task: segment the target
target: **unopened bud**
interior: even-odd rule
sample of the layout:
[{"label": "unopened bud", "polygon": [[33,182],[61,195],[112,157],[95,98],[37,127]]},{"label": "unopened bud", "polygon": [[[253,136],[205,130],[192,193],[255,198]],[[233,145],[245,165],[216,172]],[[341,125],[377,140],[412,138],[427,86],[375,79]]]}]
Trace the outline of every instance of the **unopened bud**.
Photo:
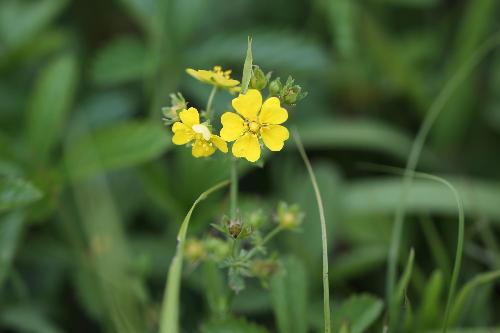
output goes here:
[{"label": "unopened bud", "polygon": [[268,86],[270,96],[279,96],[281,92],[282,88],[282,84],[280,78],[278,77],[269,83],[269,88]]},{"label": "unopened bud", "polygon": [[250,87],[254,89],[260,90],[264,89],[267,85],[268,81],[268,78],[260,68],[259,66],[255,65],[252,71],[252,75],[250,81]]}]

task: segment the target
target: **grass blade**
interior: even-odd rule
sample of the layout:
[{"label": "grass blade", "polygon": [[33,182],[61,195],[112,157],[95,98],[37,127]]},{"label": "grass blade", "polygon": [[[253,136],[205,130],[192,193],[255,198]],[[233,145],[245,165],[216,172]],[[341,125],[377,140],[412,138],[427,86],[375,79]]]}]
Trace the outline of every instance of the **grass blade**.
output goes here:
[{"label": "grass blade", "polygon": [[328,253],[327,238],[325,214],[321,196],[315,175],[310,162],[305,151],[299,135],[296,129],[294,129],[293,134],[297,147],[306,167],[308,171],[315,194],[317,202],[321,225],[322,241],[323,278],[323,290],[324,324],[324,332],[327,333],[331,332],[330,315],[330,300],[329,289],[328,266]]},{"label": "grass blade", "polygon": [[182,268],[184,247],[187,231],[192,213],[199,202],[203,200],[212,193],[228,185],[229,181],[224,181],[212,187],[204,192],[197,198],[188,212],[181,225],[177,238],[178,243],[176,252],[169,268],[166,287],[163,302],[160,324],[160,333],[175,333],[179,332],[178,318],[179,314],[179,304],[180,288]]}]

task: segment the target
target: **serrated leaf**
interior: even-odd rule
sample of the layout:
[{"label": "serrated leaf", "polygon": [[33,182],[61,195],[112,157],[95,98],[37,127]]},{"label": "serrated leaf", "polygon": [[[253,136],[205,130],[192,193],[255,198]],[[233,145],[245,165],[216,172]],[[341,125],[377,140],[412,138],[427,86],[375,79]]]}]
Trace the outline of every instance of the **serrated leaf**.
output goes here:
[{"label": "serrated leaf", "polygon": [[363,333],[375,322],[381,313],[383,308],[383,302],[379,299],[370,295],[364,294],[362,295],[355,295],[344,301],[343,301],[339,307],[333,310],[333,332],[338,332],[342,326],[343,323],[347,323],[350,333]]},{"label": "serrated leaf", "polygon": [[129,167],[143,163],[158,157],[171,145],[167,131],[158,124],[142,121],[130,121],[115,125],[110,126],[93,131],[81,137],[67,147],[66,154],[67,169],[71,171],[72,177],[81,178],[121,168]]},{"label": "serrated leaf", "polygon": [[37,80],[35,85],[33,94],[30,99],[27,122],[27,138],[33,153],[40,162],[45,163],[49,158],[50,154],[60,139],[62,135],[65,123],[75,92],[77,81],[77,64],[75,58],[70,55],[63,55],[52,62],[42,71]]},{"label": "serrated leaf", "polygon": [[21,178],[13,177],[0,177],[0,212],[6,211],[21,207],[29,204],[40,199],[42,196],[42,192],[29,182]]},{"label": "serrated leaf", "polygon": [[272,278],[270,286],[271,296],[275,318],[279,333],[303,333],[307,332],[307,278],[304,265],[297,259],[293,257],[289,257],[284,262],[284,272],[279,272]]},{"label": "serrated leaf", "polygon": [[108,45],[99,51],[94,60],[91,67],[91,75],[93,82],[99,85],[107,86],[116,85],[136,80],[141,80],[151,69],[151,62],[145,45],[138,39],[131,37],[123,37],[113,41]]}]

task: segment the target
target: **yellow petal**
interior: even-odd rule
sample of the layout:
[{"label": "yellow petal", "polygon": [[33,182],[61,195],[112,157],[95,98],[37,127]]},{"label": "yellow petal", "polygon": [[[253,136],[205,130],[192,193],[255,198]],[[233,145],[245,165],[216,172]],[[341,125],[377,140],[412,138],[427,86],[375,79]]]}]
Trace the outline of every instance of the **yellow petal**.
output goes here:
[{"label": "yellow petal", "polygon": [[287,120],[288,116],[287,110],[281,107],[279,99],[275,97],[268,98],[263,104],[261,111],[259,115],[259,120],[261,124],[281,124]]},{"label": "yellow petal", "polygon": [[199,114],[196,108],[192,107],[189,108],[189,109],[179,112],[179,116],[182,122],[187,125],[187,126],[192,127],[192,126],[200,123]]},{"label": "yellow petal", "polygon": [[232,148],[232,152],[235,157],[242,157],[246,158],[249,162],[256,162],[260,157],[260,147],[258,139],[256,135],[249,133],[247,133],[241,137],[233,144]]},{"label": "yellow petal", "polygon": [[261,128],[261,134],[264,144],[272,151],[280,151],[284,145],[284,141],[289,138],[289,131],[284,126],[278,125],[271,125]]},{"label": "yellow petal", "polygon": [[218,86],[228,88],[234,87],[238,85],[240,81],[232,79],[223,77],[225,76],[215,74],[213,77],[213,79]]},{"label": "yellow petal", "polygon": [[216,135],[212,135],[210,140],[218,149],[224,153],[227,153],[228,151],[227,143],[220,137]]},{"label": "yellow petal", "polygon": [[172,138],[172,142],[177,145],[183,145],[191,141],[194,137],[194,133],[191,128],[190,128],[183,123],[179,122],[177,122],[173,124],[172,130],[174,134]]},{"label": "yellow petal", "polygon": [[244,117],[249,120],[253,120],[253,121],[257,119],[257,115],[262,105],[262,95],[258,90],[254,89],[249,89],[246,94],[241,94],[237,97],[232,100],[232,105],[234,109]]},{"label": "yellow petal", "polygon": [[210,71],[202,70],[196,70],[189,68],[187,68],[186,71],[187,73],[196,79],[200,81],[206,82],[210,83],[211,72]]},{"label": "yellow petal", "polygon": [[221,120],[223,127],[220,132],[220,136],[226,141],[230,142],[235,140],[239,138],[243,133],[245,129],[243,120],[240,116],[235,113],[231,112],[227,112],[222,115]]},{"label": "yellow petal", "polygon": [[202,157],[207,157],[211,155],[215,152],[215,148],[214,146],[210,144],[210,142],[203,140],[197,140],[193,143],[192,148],[192,155],[197,158]]}]

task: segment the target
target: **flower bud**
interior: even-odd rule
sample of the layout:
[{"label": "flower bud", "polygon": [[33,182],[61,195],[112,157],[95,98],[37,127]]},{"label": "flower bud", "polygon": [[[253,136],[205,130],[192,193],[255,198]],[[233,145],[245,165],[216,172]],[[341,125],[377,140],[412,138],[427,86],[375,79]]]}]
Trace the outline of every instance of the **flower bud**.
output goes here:
[{"label": "flower bud", "polygon": [[178,112],[182,110],[187,109],[187,103],[181,93],[175,94],[170,94],[171,105],[168,107],[162,107],[162,113],[164,117],[163,119],[166,125],[169,125],[179,120]]},{"label": "flower bud", "polygon": [[238,220],[232,220],[229,222],[228,229],[228,230],[230,234],[233,238],[237,238],[240,234],[242,230],[242,223]]},{"label": "flower bud", "polygon": [[284,92],[283,97],[283,101],[287,104],[292,105],[296,104],[301,91],[301,87],[297,85],[296,85],[285,91]]},{"label": "flower bud", "polygon": [[279,96],[281,92],[282,88],[282,84],[280,78],[278,77],[269,83],[269,88],[268,86],[270,96]]},{"label": "flower bud", "polygon": [[251,267],[251,271],[253,275],[261,279],[266,279],[270,277],[275,272],[277,268],[277,264],[275,260],[271,259],[261,260],[263,259],[257,259],[252,262]]},{"label": "flower bud", "polygon": [[268,81],[268,78],[260,68],[259,66],[255,65],[253,66],[252,75],[250,81],[250,87],[254,89],[260,90],[264,89],[267,85]]},{"label": "flower bud", "polygon": [[280,226],[284,229],[290,230],[295,229],[301,225],[304,215],[301,211],[298,205],[292,205],[290,206],[284,202],[280,202],[278,206],[277,215],[277,219]]},{"label": "flower bud", "polygon": [[203,244],[200,240],[196,239],[189,239],[186,241],[185,248],[185,256],[188,261],[192,262],[196,262],[202,259],[206,256],[206,250]]}]

